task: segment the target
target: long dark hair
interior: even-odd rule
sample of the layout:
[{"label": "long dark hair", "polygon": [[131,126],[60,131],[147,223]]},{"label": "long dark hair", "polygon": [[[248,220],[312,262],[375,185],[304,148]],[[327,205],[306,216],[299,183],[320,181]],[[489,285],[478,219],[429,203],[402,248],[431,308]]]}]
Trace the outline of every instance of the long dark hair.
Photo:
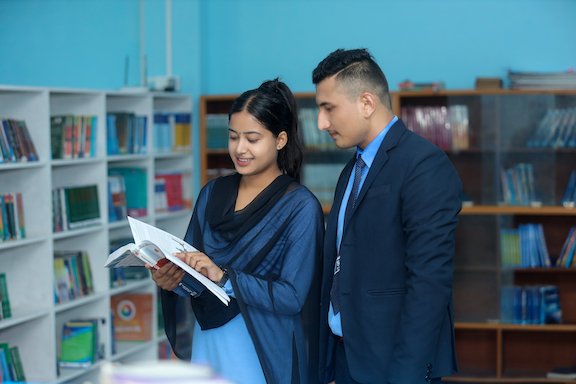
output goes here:
[{"label": "long dark hair", "polygon": [[249,90],[243,93],[233,102],[229,114],[229,121],[232,114],[245,110],[257,120],[276,137],[284,130],[287,135],[287,143],[278,153],[277,162],[281,171],[299,181],[303,154],[301,141],[298,132],[298,116],[295,97],[287,85],[277,79],[265,81],[256,89]]}]

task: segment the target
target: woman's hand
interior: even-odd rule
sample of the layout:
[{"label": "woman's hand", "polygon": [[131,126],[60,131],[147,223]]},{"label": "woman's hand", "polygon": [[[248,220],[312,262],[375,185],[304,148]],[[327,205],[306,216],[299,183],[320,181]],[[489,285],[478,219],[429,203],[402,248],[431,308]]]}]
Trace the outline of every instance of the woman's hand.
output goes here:
[{"label": "woman's hand", "polygon": [[214,282],[219,282],[224,275],[224,271],[218,266],[205,254],[201,252],[187,252],[183,253],[176,253],[175,255],[191,267],[205,276]]},{"label": "woman's hand", "polygon": [[180,268],[176,265],[170,262],[166,264],[162,267],[160,269],[156,269],[150,265],[146,264],[146,268],[151,272],[152,278],[159,287],[165,290],[171,291],[176,288],[182,279],[185,272]]}]

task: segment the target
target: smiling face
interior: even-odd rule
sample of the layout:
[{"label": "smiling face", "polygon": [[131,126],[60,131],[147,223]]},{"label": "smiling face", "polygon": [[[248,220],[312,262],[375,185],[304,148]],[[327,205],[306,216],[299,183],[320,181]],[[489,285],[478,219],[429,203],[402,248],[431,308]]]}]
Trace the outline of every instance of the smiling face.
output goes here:
[{"label": "smiling face", "polygon": [[287,139],[286,133],[283,131],[276,137],[248,112],[242,110],[231,115],[229,123],[229,137],[228,146],[229,154],[235,166],[236,171],[243,176],[250,176],[277,177],[281,172],[277,163],[278,151],[283,148],[286,143]]},{"label": "smiling face", "polygon": [[316,89],[316,102],[319,108],[318,119],[318,128],[323,131],[326,131],[333,139],[337,147],[342,148],[350,148],[356,146],[364,148],[372,139],[368,122],[365,118],[364,107],[361,96],[354,97],[347,93],[345,87],[336,81],[335,76],[331,76],[318,83]]}]

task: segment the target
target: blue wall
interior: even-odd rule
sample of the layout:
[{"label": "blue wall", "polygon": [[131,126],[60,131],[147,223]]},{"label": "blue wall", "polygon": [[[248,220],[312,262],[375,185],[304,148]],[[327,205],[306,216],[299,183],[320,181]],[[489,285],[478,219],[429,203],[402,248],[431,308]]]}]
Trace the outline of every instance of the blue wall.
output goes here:
[{"label": "blue wall", "polygon": [[[419,81],[444,80],[448,88],[472,88],[476,76],[505,76],[508,68],[527,70],[560,71],[576,65],[576,2],[572,0],[346,0],[173,0],[173,73],[181,77],[183,91],[194,94],[239,92],[258,85],[263,79],[280,76],[296,91],[313,91],[309,74],[320,59],[335,48],[368,47],[382,66],[393,89],[404,79]],[[139,83],[139,0],[0,0],[0,83],[11,84],[114,89],[124,85],[124,65],[126,56],[130,57],[129,86]],[[165,74],[164,0],[145,0],[146,47],[149,76]]]},{"label": "blue wall", "polygon": [[204,20],[202,36],[209,43],[203,52],[203,72],[207,91],[216,93],[242,90],[253,86],[264,78],[280,75],[297,91],[313,90],[310,73],[320,59],[336,48],[368,47],[387,74],[391,87],[396,89],[398,83],[408,78],[414,81],[428,81],[443,80],[449,88],[473,88],[475,76],[496,76],[504,78],[508,68],[528,70],[560,71],[576,65],[576,2],[571,0],[398,0],[349,0],[234,1],[213,0],[203,3]]}]

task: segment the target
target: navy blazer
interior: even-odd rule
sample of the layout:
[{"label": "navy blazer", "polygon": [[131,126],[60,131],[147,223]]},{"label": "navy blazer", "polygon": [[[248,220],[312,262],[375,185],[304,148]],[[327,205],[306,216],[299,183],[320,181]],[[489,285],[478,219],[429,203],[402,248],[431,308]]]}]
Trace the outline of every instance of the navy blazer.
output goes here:
[{"label": "navy blazer", "polygon": [[[430,379],[452,374],[457,368],[454,341],[452,291],[454,244],[454,234],[461,203],[461,182],[452,164],[443,151],[411,131],[399,120],[391,128],[384,139],[370,168],[359,194],[355,208],[344,230],[341,244],[340,297],[342,327],[347,360],[352,377],[360,383],[384,384],[389,383],[427,383]],[[337,254],[336,241],[338,213],[354,162],[352,158],[342,171],[337,184],[333,205],[327,220],[324,250],[321,309],[320,346],[320,377],[323,384],[335,378],[333,364],[335,341],[327,322],[334,265]]]}]

